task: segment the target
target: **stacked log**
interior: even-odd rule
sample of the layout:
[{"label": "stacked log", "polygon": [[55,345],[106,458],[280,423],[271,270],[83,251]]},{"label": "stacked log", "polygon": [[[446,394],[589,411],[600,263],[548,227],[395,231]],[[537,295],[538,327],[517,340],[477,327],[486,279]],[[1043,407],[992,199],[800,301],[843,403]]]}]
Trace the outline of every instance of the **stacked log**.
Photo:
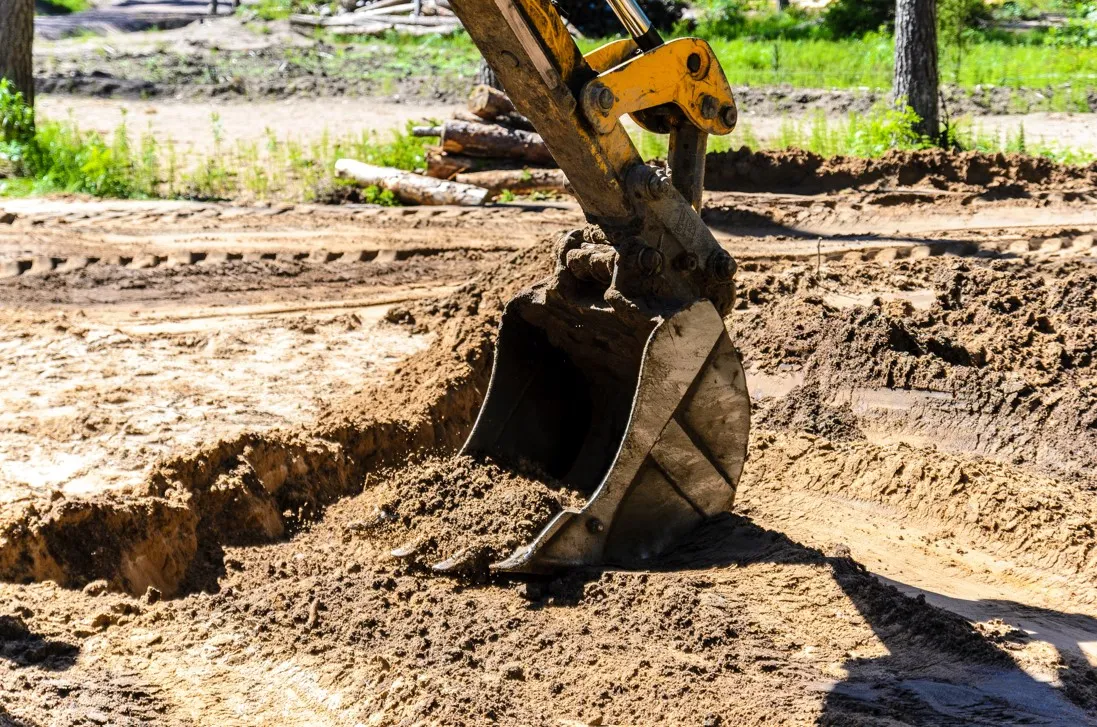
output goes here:
[{"label": "stacked log", "polygon": [[485,187],[495,195],[507,190],[518,195],[539,192],[564,193],[567,189],[567,180],[554,161],[548,148],[527,119],[519,114],[503,92],[485,85],[473,88],[468,99],[467,111],[454,113],[454,117],[435,127],[416,127],[412,132],[421,136],[438,137],[439,144],[428,152],[426,174],[441,179],[454,180]]},{"label": "stacked log", "polygon": [[371,185],[390,190],[403,201],[425,204],[482,204],[507,192],[514,194],[550,193],[559,194],[568,192],[567,179],[555,163],[547,146],[528,121],[517,112],[505,94],[488,86],[477,86],[469,97],[467,111],[460,111],[440,125],[416,127],[411,131],[415,136],[437,138],[440,143],[427,152],[425,177],[394,169],[370,166],[353,160],[338,160],[336,167],[337,174],[367,186]]},{"label": "stacked log", "polygon": [[454,33],[462,27],[446,0],[373,0],[355,8],[356,2],[351,2],[347,12],[333,15],[292,14],[289,19],[291,26],[297,29],[308,31],[316,27],[323,27],[341,35],[377,35],[390,31],[408,35],[448,35]]},{"label": "stacked log", "polygon": [[336,162],[335,170],[338,177],[351,179],[365,186],[374,186],[392,191],[401,201],[422,204],[480,205],[486,201],[490,192],[483,187],[454,181],[433,179],[393,168],[376,166],[349,159],[341,159]]}]

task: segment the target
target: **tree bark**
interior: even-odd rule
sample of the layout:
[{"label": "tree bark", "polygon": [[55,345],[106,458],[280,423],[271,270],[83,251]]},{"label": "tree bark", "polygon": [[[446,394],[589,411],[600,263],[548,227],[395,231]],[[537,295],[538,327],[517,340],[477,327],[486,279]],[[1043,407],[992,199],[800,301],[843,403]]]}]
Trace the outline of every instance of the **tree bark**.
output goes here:
[{"label": "tree bark", "polygon": [[0,0],[0,78],[7,78],[13,83],[16,90],[21,92],[28,104],[33,105],[34,95],[33,63],[32,56],[34,12],[34,0]]},{"label": "tree bark", "polygon": [[446,153],[439,148],[434,148],[427,151],[426,156],[426,175],[432,177],[440,179],[453,179],[455,175],[467,172],[476,172],[494,170],[509,170],[522,169],[524,165],[520,160],[509,160],[493,158],[472,157],[458,154]]},{"label": "tree bark", "polygon": [[561,193],[567,191],[567,180],[562,170],[558,169],[519,169],[515,170],[495,170],[458,173],[453,179],[457,182],[487,189],[494,195],[506,190],[518,194],[524,194],[536,191],[545,191]]},{"label": "tree bark", "polygon": [[482,205],[488,200],[489,190],[480,187],[427,177],[392,168],[375,166],[349,159],[338,159],[335,166],[336,176],[353,179],[360,184],[390,190],[403,201],[422,204],[463,205]]},{"label": "tree bark", "polygon": [[443,150],[449,153],[465,154],[472,156],[518,159],[534,164],[551,165],[555,166],[555,162],[543,139],[536,133],[489,124],[480,124],[451,120],[443,125],[441,138]]},{"label": "tree bark", "polygon": [[936,0],[897,0],[895,31],[895,60],[893,93],[896,101],[903,102],[910,106],[920,119],[917,131],[937,141],[940,135],[938,108],[938,51],[936,33]]}]

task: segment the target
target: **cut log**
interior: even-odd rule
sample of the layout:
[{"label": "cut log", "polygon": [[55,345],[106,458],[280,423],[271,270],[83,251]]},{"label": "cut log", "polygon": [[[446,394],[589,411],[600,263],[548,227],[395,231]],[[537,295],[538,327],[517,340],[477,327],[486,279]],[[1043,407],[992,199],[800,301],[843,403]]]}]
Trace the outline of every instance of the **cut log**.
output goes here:
[{"label": "cut log", "polygon": [[341,36],[366,36],[370,37],[382,35],[391,31],[404,35],[413,36],[445,36],[454,34],[461,29],[461,25],[443,26],[430,26],[386,23],[372,23],[364,25],[346,25],[332,27],[332,32]]},{"label": "cut log", "polygon": [[514,106],[504,92],[487,85],[480,84],[474,87],[468,98],[467,106],[470,112],[481,119],[491,121],[502,115],[514,111]]},{"label": "cut log", "polygon": [[456,182],[473,185],[487,189],[494,195],[506,190],[518,194],[524,194],[536,191],[563,193],[567,191],[567,180],[562,170],[558,169],[539,169],[495,170],[458,173],[455,178]]},{"label": "cut log", "polygon": [[419,16],[388,14],[386,10],[375,14],[371,13],[355,13],[325,18],[324,27],[333,27],[352,26],[371,23],[391,23],[397,25],[404,25],[438,27],[459,27],[460,24],[456,17],[430,16]]},{"label": "cut log", "polygon": [[521,161],[515,160],[480,158],[457,154],[447,154],[438,149],[432,149],[427,152],[426,159],[426,175],[441,179],[453,179],[455,175],[465,172],[475,172],[491,170],[520,170],[524,167]]},{"label": "cut log", "polygon": [[357,10],[356,12],[362,13],[361,12],[390,7],[405,4],[407,0],[373,0]]},{"label": "cut log", "polygon": [[455,120],[476,124],[482,124],[486,123],[485,120],[464,109],[456,109],[450,117]]},{"label": "cut log", "polygon": [[291,14],[289,17],[289,21],[291,25],[309,26],[316,27],[322,26],[324,23],[324,18],[319,16],[304,14]]},{"label": "cut log", "polygon": [[493,125],[451,120],[443,124],[441,137],[443,150],[448,153],[465,154],[471,156],[519,159],[538,165],[556,165],[541,136],[533,132]]},{"label": "cut log", "polygon": [[368,6],[358,9],[355,13],[361,16],[371,16],[379,14],[394,14],[412,11],[415,7],[414,3],[401,2],[400,4],[386,5],[382,7],[374,6]]},{"label": "cut log", "polygon": [[390,190],[403,201],[424,204],[481,205],[485,203],[489,196],[488,190],[476,186],[422,176],[393,168],[376,166],[349,159],[340,159],[335,164],[336,176],[352,179],[365,186],[374,186]]},{"label": "cut log", "polygon": [[453,112],[452,119],[477,124],[491,123],[498,124],[513,129],[520,129],[526,131],[536,131],[528,119],[515,111],[499,115],[489,122],[485,122],[485,120],[469,111],[462,109],[458,109]]},{"label": "cut log", "polygon": [[291,25],[297,26],[320,27],[331,28],[335,33],[350,34],[372,34],[380,30],[396,29],[405,32],[452,33],[462,27],[456,17],[430,16],[415,17],[408,15],[368,15],[356,12],[342,15],[325,17],[301,14],[291,15],[289,19]]}]

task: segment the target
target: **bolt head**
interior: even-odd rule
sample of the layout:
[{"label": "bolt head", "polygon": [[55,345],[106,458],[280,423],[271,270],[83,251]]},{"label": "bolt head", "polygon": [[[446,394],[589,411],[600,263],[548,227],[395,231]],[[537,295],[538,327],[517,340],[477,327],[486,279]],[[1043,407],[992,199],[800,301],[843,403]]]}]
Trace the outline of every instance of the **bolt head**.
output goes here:
[{"label": "bolt head", "polygon": [[666,195],[669,191],[671,187],[671,183],[669,177],[663,172],[659,170],[653,170],[648,180],[647,186],[648,192],[653,199],[657,199]]},{"label": "bolt head", "polygon": [[684,252],[679,254],[675,260],[675,267],[682,271],[691,272],[697,269],[699,262],[697,255],[691,252]]},{"label": "bolt head", "polygon": [[605,528],[601,520],[595,517],[592,517],[586,521],[586,527],[590,533],[595,534],[603,532]]},{"label": "bolt head", "polygon": [[644,246],[639,251],[637,257],[637,264],[640,271],[644,276],[649,277],[659,274],[663,268],[663,256],[660,251],[652,247]]},{"label": "bolt head", "polygon": [[599,106],[603,111],[607,111],[611,110],[616,100],[612,91],[606,87],[602,87],[597,96]]},{"label": "bolt head", "polygon": [[728,105],[721,109],[720,115],[721,121],[727,126],[733,128],[737,122],[737,108],[733,105]]},{"label": "bolt head", "polygon": [[707,262],[708,273],[717,280],[722,281],[728,281],[732,279],[736,273],[737,267],[736,261],[726,251],[718,250],[711,254]]}]

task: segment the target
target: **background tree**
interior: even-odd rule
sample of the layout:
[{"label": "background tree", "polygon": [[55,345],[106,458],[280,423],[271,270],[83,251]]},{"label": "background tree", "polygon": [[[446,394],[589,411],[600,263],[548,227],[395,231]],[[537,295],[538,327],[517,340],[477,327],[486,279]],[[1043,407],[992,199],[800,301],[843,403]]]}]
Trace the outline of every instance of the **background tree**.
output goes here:
[{"label": "background tree", "polygon": [[895,55],[893,93],[897,101],[904,102],[912,108],[920,120],[916,128],[920,133],[936,140],[940,135],[938,108],[938,61],[936,0],[897,0],[895,23]]},{"label": "background tree", "polygon": [[17,91],[21,92],[27,104],[33,104],[34,89],[32,53],[34,13],[34,0],[0,0],[0,77],[9,79]]}]

